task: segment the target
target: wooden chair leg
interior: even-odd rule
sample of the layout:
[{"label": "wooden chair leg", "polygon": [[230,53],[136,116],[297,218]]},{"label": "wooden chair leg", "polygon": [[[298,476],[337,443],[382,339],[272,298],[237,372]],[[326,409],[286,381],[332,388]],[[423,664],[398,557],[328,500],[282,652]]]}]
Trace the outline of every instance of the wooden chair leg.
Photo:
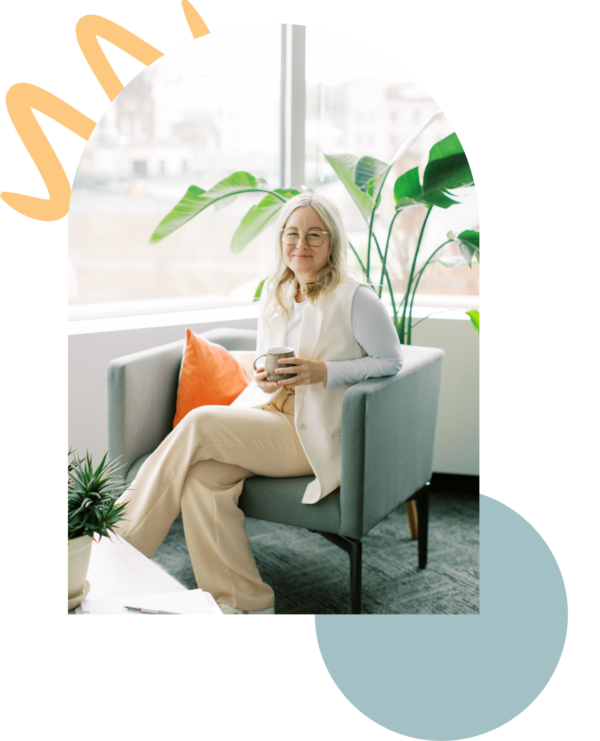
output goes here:
[{"label": "wooden chair leg", "polygon": [[417,505],[415,499],[410,501],[406,502],[406,507],[410,529],[411,539],[416,540],[418,537],[418,524]]}]

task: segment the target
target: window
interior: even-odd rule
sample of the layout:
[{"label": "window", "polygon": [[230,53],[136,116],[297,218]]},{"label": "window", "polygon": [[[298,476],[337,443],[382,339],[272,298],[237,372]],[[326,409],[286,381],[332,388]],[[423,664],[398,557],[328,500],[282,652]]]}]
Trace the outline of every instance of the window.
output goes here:
[{"label": "window", "polygon": [[270,262],[273,234],[263,234],[237,256],[230,251],[230,240],[244,214],[261,196],[242,196],[222,209],[211,208],[155,246],[148,243],[153,230],[193,183],[206,190],[236,170],[245,170],[277,187],[279,174],[280,25],[265,24],[250,30],[236,29],[215,34],[185,45],[180,52],[167,54],[131,81],[115,100],[97,126],[85,150],[75,178],[69,216],[69,298],[71,319],[252,302],[255,290]]},{"label": "window", "polygon": [[[334,200],[340,208],[352,243],[362,257],[366,257],[368,225],[322,154],[335,149],[388,161],[401,143],[439,106],[447,113],[425,131],[387,179],[379,212],[383,221],[376,233],[383,250],[394,208],[393,185],[397,176],[418,165],[423,171],[432,145],[455,130],[466,135],[549,135],[562,132],[551,129],[559,116],[540,116],[538,120],[522,121],[524,111],[562,111],[587,113],[600,111],[597,99],[570,97],[598,95],[597,86],[556,84],[548,94],[565,97],[540,99],[545,91],[521,83],[455,83],[452,69],[427,69],[420,50],[447,41],[448,28],[442,25],[348,24],[311,24],[306,27],[306,184]],[[596,203],[600,186],[476,186],[456,194],[462,203],[447,209],[433,208],[421,244],[419,266],[446,238],[447,232],[474,229],[481,231],[567,231],[599,229]],[[500,294],[536,295],[544,291],[564,294],[598,293],[588,290],[595,280],[600,285],[600,265],[552,264],[460,267],[452,271],[438,264],[428,266],[417,291],[454,305],[465,295],[492,296]],[[396,219],[387,264],[395,295],[402,298],[426,208],[417,206],[407,209]],[[502,33],[501,27],[480,26],[477,33],[477,44],[483,54],[493,35]],[[595,121],[574,121],[573,135],[594,134]],[[471,28],[452,26],[453,44],[473,36]],[[502,63],[513,67],[510,79],[521,79],[516,70],[520,62],[517,53]],[[557,30],[539,27],[541,44]],[[376,249],[371,248],[371,266],[382,266]],[[493,112],[497,112],[502,131],[493,131]],[[506,128],[507,111],[515,111],[514,125]],[[411,71],[430,82],[422,85],[411,79]],[[446,254],[460,254],[453,244],[443,249]],[[361,268],[353,254],[349,260],[356,270]],[[323,48],[335,48],[335,55],[322,54]],[[379,279],[380,272],[374,269],[370,277]],[[364,114],[365,124],[357,125]],[[387,285],[382,295],[386,301]]]},{"label": "window", "polygon": [[[128,84],[103,116],[86,147],[74,181],[69,218],[69,302],[71,319],[250,303],[270,265],[273,246],[273,229],[264,232],[237,256],[230,251],[230,240],[247,210],[262,197],[244,194],[220,208],[210,208],[158,244],[148,245],[153,230],[192,184],[206,190],[235,171],[244,170],[267,181],[270,187],[287,186],[290,169],[301,174],[301,183],[330,197],[340,207],[353,244],[360,251],[365,249],[367,230],[362,217],[322,154],[337,149],[388,161],[403,140],[438,106],[423,90],[390,77],[387,62],[375,53],[357,55],[353,44],[329,31],[308,27],[301,47],[292,47],[296,68],[305,69],[305,106],[296,106],[302,125],[287,122],[281,102],[281,26],[265,24],[251,29],[233,29],[206,37],[160,59]],[[410,208],[395,221],[389,260],[394,292],[401,293],[424,208]],[[419,286],[420,293],[437,294],[442,302],[452,295],[478,294],[478,267],[449,270],[437,265],[429,267]],[[439,243],[438,234],[478,226],[476,197],[473,192],[461,205],[431,213],[421,253],[424,259]],[[416,165],[424,167],[430,147],[454,129],[443,116],[423,134],[390,175],[382,201],[382,223],[393,215],[392,187],[396,176]],[[305,155],[292,165],[286,159],[297,141],[304,141]],[[280,125],[287,140],[285,151],[280,140]]]}]

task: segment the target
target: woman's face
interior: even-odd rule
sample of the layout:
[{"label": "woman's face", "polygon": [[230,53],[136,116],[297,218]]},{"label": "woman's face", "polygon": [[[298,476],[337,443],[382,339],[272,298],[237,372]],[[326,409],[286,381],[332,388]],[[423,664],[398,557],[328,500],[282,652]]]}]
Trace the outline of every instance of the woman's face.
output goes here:
[{"label": "woman's face", "polygon": [[[300,237],[296,244],[288,245],[282,243],[283,256],[286,264],[294,273],[301,283],[315,280],[322,269],[327,265],[330,249],[330,238],[328,234],[322,235],[322,231],[326,231],[325,224],[315,210],[311,207],[301,207],[292,212],[285,226],[286,230],[294,228],[298,230]],[[307,241],[307,234],[317,230],[323,241],[319,247],[311,246]]]}]

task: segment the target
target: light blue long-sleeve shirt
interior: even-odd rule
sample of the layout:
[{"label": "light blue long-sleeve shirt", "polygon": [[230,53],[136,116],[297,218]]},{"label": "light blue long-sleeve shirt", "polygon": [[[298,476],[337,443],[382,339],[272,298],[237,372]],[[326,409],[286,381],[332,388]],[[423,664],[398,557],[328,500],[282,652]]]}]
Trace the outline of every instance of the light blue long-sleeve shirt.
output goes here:
[{"label": "light blue long-sleeve shirt", "polygon": [[[396,330],[384,304],[370,287],[361,284],[354,294],[352,306],[352,324],[356,341],[368,355],[364,357],[350,360],[326,361],[327,371],[327,380],[325,385],[327,389],[356,383],[371,377],[381,377],[397,373],[403,365],[402,351]],[[297,352],[300,333],[301,318],[305,302],[294,303],[286,338],[285,344]],[[257,356],[267,352],[259,325],[257,340]]]}]

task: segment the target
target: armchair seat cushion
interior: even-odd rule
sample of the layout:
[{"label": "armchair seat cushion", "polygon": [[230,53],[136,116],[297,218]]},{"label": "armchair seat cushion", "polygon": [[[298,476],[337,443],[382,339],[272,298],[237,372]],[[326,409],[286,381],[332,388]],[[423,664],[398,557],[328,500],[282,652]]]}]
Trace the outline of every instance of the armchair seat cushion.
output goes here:
[{"label": "armchair seat cushion", "polygon": [[[240,507],[247,517],[307,528],[313,530],[339,534],[341,521],[340,504],[340,490],[336,490],[314,505],[302,504],[302,498],[307,485],[315,477],[276,478],[257,476],[246,479],[239,503]],[[133,479],[149,455],[144,455],[133,464],[127,473],[127,480]]]}]

